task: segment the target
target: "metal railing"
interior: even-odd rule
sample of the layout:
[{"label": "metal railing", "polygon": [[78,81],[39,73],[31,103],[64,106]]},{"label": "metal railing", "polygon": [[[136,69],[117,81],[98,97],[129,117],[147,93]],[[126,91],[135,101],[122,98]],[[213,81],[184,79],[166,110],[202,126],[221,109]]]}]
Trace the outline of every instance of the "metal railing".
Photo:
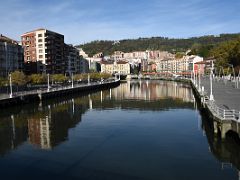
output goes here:
[{"label": "metal railing", "polygon": [[[108,80],[110,81],[98,82],[92,82],[89,84],[75,84],[72,88],[72,85],[57,87],[51,88],[51,86],[48,90],[47,88],[43,89],[39,89],[35,90],[27,91],[14,92],[12,96],[13,97],[20,97],[28,95],[41,94],[45,93],[54,92],[65,90],[78,88],[83,87],[93,86],[96,85],[107,84],[112,83],[117,81],[119,80]],[[1,100],[5,99],[9,99],[10,98],[8,94],[5,94],[1,96],[0,99]]]},{"label": "metal railing", "polygon": [[234,109],[231,110],[227,109],[220,108],[214,101],[210,100],[208,96],[207,97],[207,92],[205,91],[202,92],[201,90],[199,93],[199,89],[195,86],[195,83],[191,80],[193,85],[194,85],[199,94],[202,96],[203,102],[204,104],[208,106],[209,109],[213,114],[215,116],[222,120],[230,120],[239,121],[240,123],[240,111],[237,111]]},{"label": "metal railing", "polygon": [[240,121],[240,112],[233,109],[233,110],[224,109],[217,106],[215,102],[213,101],[208,100],[208,101],[204,102],[208,105],[208,107],[212,112],[216,116],[220,119],[225,120],[231,120]]}]

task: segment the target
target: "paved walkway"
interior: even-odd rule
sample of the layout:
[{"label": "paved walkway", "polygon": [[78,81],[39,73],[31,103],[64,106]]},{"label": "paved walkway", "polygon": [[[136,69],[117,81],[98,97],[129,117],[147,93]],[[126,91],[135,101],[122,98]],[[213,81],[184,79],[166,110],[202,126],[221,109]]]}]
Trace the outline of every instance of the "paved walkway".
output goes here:
[{"label": "paved walkway", "polygon": [[[216,77],[213,81],[213,94],[215,102],[220,108],[228,109],[230,110],[234,109],[238,111],[240,111],[240,83],[239,81],[239,86],[237,89],[236,84],[236,83],[230,81],[224,80],[218,80]],[[206,91],[208,96],[210,97],[210,81],[209,77],[210,76],[201,78],[201,86],[204,86],[205,90]]]},{"label": "paved walkway", "polygon": [[[98,82],[92,82],[88,84],[74,84],[73,88],[71,85],[67,86],[58,87],[54,88],[50,88],[48,91],[47,88],[42,90],[42,89],[28,91],[24,91],[14,92],[13,93],[12,97],[19,97],[27,95],[34,95],[46,93],[50,92],[54,92],[66,90],[71,89],[85,87],[92,86],[96,85],[105,84],[111,83],[116,81],[116,80],[108,80],[110,81]],[[9,94],[2,94],[4,93],[0,94],[0,100],[10,99]],[[120,80],[117,80],[117,82],[118,81]]]}]

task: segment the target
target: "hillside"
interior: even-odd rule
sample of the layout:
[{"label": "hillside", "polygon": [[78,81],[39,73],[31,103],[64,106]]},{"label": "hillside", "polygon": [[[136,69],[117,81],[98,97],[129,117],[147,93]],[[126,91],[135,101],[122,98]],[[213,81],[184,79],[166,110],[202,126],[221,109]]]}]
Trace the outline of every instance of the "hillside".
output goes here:
[{"label": "hillside", "polygon": [[184,52],[189,49],[196,50],[197,48],[198,52],[193,50],[193,53],[206,57],[209,55],[208,53],[210,49],[211,49],[217,45],[222,42],[228,41],[236,39],[240,37],[240,33],[235,34],[222,34],[218,36],[208,35],[210,36],[194,37],[186,39],[174,39],[162,37],[141,38],[135,39],[131,39],[121,40],[117,43],[113,41],[92,41],[92,42],[76,46],[83,48],[84,51],[91,56],[99,52],[103,52],[105,55],[109,55],[116,51],[130,52],[134,51],[155,50],[159,50],[168,51],[173,53],[180,52]]}]

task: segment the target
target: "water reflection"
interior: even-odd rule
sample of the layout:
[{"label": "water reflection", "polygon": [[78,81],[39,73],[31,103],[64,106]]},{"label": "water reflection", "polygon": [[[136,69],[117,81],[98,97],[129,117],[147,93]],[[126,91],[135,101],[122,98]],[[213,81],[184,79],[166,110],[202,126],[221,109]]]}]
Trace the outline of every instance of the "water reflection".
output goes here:
[{"label": "water reflection", "polygon": [[133,81],[131,82],[123,83],[120,87],[98,92],[81,97],[76,97],[72,99],[67,98],[46,102],[41,102],[38,106],[28,105],[23,108],[17,108],[9,110],[3,114],[1,112],[0,131],[0,154],[3,155],[10,150],[15,148],[28,140],[29,143],[43,149],[52,149],[60,143],[67,140],[68,136],[68,130],[73,127],[81,121],[81,117],[87,110],[96,109],[120,108],[125,109],[154,110],[158,110],[172,108],[184,108],[182,107],[193,108],[193,95],[189,86],[181,83],[162,81]]},{"label": "water reflection", "polygon": [[[121,84],[119,87],[112,89],[105,90],[79,97],[64,97],[50,101],[39,103],[41,104],[35,105],[31,104],[23,107],[13,108],[0,113],[0,155],[4,156],[9,152],[20,146],[25,142],[29,143],[33,146],[45,150],[51,150],[60,144],[67,141],[69,137],[69,130],[74,127],[82,121],[82,117],[87,111],[111,109],[124,109],[122,110],[136,109],[139,111],[158,111],[172,109],[193,109],[197,107],[190,85],[181,83],[162,81],[133,81]],[[229,137],[225,141],[221,141],[214,133],[214,128],[213,121],[208,119],[206,115],[202,114],[202,128],[205,133],[212,153],[220,162],[229,163],[240,169],[240,146]]]},{"label": "water reflection", "polygon": [[169,99],[167,98],[175,99],[179,99],[185,102],[193,102],[193,95],[189,84],[177,83],[178,82],[160,81],[129,81],[126,83],[121,85],[121,88],[116,89],[115,93],[114,91],[114,96],[118,99],[124,99],[145,100],[150,100],[150,101],[162,99]]},{"label": "water reflection", "polygon": [[217,122],[213,119],[209,119],[205,113],[204,111],[202,114],[202,128],[204,131],[206,135],[208,142],[210,150],[214,156],[215,157],[222,163],[222,169],[233,166],[240,170],[240,144],[239,137],[236,137],[234,133],[232,134],[227,134],[225,139],[221,139],[221,134],[216,134],[216,130],[214,126],[214,124]]}]

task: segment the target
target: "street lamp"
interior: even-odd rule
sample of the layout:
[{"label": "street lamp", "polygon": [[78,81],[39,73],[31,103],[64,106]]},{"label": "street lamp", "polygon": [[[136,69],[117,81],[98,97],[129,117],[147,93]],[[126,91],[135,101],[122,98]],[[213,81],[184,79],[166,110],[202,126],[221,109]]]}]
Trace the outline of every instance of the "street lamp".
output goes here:
[{"label": "street lamp", "polygon": [[50,89],[49,80],[49,74],[47,74],[48,80],[48,86],[47,91],[48,93]]},{"label": "street lamp", "polygon": [[72,89],[74,87],[73,80],[73,72],[72,75]]},{"label": "street lamp", "polygon": [[198,69],[199,73],[198,72],[199,76],[199,83],[198,81],[199,85],[199,92],[201,92],[201,76],[200,69]]},{"label": "street lamp", "polygon": [[9,95],[11,99],[12,97],[12,79],[11,74],[9,74],[10,88],[10,95]]},{"label": "street lamp", "polygon": [[90,76],[88,72],[88,86],[90,83]]},{"label": "street lamp", "polygon": [[234,68],[232,64],[228,64],[231,66],[233,72],[234,80],[235,82],[235,73]]},{"label": "street lamp", "polygon": [[212,64],[210,76],[210,100],[213,101],[214,100],[213,93],[212,81],[213,75],[213,62],[212,60]]},{"label": "street lamp", "polygon": [[119,72],[119,81],[120,79],[120,70]]}]

